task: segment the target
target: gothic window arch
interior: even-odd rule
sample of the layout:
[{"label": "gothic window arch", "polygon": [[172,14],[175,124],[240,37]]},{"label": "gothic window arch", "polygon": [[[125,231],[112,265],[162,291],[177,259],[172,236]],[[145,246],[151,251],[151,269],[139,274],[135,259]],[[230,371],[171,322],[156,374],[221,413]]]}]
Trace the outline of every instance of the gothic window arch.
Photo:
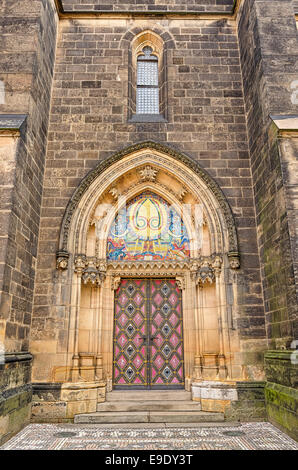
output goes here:
[{"label": "gothic window arch", "polygon": [[129,101],[128,105],[129,113],[128,119],[134,122],[159,122],[167,120],[167,84],[166,53],[163,41],[158,35],[150,31],[146,31],[136,36],[132,43],[129,54]]}]

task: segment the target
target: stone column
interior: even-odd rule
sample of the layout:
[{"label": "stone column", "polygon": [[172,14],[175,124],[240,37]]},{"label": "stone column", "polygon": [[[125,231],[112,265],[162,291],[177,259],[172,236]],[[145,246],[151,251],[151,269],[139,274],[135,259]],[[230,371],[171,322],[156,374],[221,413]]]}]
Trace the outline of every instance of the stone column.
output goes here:
[{"label": "stone column", "polygon": [[75,274],[74,272],[75,280],[74,285],[75,293],[75,308],[74,331],[74,337],[72,365],[71,376],[71,381],[76,382],[80,379],[79,366],[79,350],[78,346],[79,336],[79,319],[80,315],[81,293],[81,285],[83,272],[86,266],[87,261],[85,255],[78,255],[75,259]]},{"label": "stone column", "polygon": [[106,263],[99,263],[98,267],[99,269],[99,279],[97,293],[96,323],[96,341],[95,345],[96,357],[96,364],[95,375],[98,380],[103,380],[103,369],[102,346],[102,339],[103,317],[103,285],[106,278]]},{"label": "stone column", "polygon": [[225,306],[223,304],[224,298],[222,294],[221,272],[221,268],[222,260],[217,256],[213,264],[213,267],[215,275],[216,295],[218,307],[219,338],[220,348],[218,359],[219,361],[219,371],[218,375],[220,379],[225,379],[227,376],[227,370],[226,365],[225,352],[227,349],[225,343],[225,334],[224,334],[226,322],[225,321],[225,317],[224,310]]},{"label": "stone column", "polygon": [[194,380],[202,379],[202,328],[201,321],[202,323],[201,307],[202,309],[201,300],[202,300],[200,296],[199,287],[196,281],[198,265],[194,263],[191,268],[191,279],[193,284],[193,288],[195,296],[195,309],[194,313],[195,321],[195,347],[194,368],[193,372]]}]

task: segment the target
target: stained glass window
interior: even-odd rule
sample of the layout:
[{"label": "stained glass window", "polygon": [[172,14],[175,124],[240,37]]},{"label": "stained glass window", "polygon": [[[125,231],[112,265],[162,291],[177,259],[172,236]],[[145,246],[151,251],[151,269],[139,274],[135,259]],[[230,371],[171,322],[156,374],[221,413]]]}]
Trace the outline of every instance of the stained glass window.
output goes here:
[{"label": "stained glass window", "polygon": [[143,54],[138,57],[137,62],[137,94],[136,98],[137,104],[137,114],[159,114],[159,97],[158,74],[158,60],[156,56],[152,54],[152,48],[148,46],[143,48]]},{"label": "stained glass window", "polygon": [[107,258],[110,260],[160,260],[183,260],[189,258],[190,254],[190,243],[186,228],[178,212],[163,199],[159,196],[150,192],[144,192],[132,200],[124,209],[119,212],[111,226],[108,238],[107,247]]}]

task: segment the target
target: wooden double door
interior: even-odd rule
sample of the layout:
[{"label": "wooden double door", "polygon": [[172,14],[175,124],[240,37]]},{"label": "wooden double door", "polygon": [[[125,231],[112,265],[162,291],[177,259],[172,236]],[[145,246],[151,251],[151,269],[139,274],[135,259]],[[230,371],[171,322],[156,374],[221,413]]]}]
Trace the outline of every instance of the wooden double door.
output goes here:
[{"label": "wooden double door", "polygon": [[113,368],[113,389],[184,389],[183,333],[182,310],[182,300],[181,291],[177,286],[175,279],[122,279],[115,296],[114,337]]}]

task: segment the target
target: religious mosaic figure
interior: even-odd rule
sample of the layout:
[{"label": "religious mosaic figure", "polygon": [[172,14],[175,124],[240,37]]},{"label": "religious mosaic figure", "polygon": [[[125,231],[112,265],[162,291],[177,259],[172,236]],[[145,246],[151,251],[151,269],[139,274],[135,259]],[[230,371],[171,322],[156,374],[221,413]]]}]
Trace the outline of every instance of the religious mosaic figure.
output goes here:
[{"label": "religious mosaic figure", "polygon": [[183,260],[189,258],[190,254],[190,243],[186,228],[178,212],[161,197],[150,192],[144,192],[136,197],[123,209],[119,211],[111,227],[108,238],[107,258],[110,260],[131,260],[135,261],[152,260],[157,261],[174,260]]}]

